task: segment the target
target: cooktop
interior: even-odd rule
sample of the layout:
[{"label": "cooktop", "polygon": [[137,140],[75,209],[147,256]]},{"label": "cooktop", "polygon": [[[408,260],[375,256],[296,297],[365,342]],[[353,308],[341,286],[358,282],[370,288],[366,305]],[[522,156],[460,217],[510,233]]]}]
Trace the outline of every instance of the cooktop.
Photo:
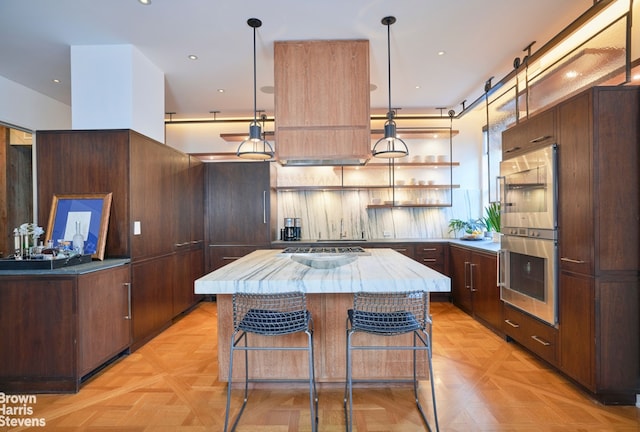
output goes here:
[{"label": "cooktop", "polygon": [[370,255],[362,247],[358,246],[348,246],[328,247],[322,246],[324,247],[288,247],[283,250],[282,253],[289,254],[319,254],[323,253],[328,254],[349,254]]}]

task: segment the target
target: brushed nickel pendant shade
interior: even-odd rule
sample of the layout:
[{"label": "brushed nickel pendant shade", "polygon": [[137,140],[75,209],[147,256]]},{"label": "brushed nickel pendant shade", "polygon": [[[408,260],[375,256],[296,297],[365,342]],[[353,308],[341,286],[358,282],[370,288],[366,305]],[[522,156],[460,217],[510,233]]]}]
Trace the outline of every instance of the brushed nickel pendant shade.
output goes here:
[{"label": "brushed nickel pendant shade", "polygon": [[238,148],[236,155],[241,158],[255,160],[267,160],[274,157],[274,153],[273,149],[269,143],[264,137],[262,133],[261,127],[258,121],[257,100],[257,86],[256,82],[257,78],[256,67],[256,29],[262,25],[261,19],[251,18],[246,23],[253,28],[253,52],[254,104],[254,118],[249,127],[249,138],[241,143]]},{"label": "brushed nickel pendant shade", "polygon": [[395,114],[391,107],[391,71],[390,48],[390,25],[396,22],[396,18],[392,16],[382,18],[381,23],[387,27],[388,68],[388,85],[389,105],[387,115],[387,120],[384,125],[384,137],[376,142],[372,150],[372,156],[379,158],[386,158],[388,159],[406,157],[409,153],[408,148],[405,142],[396,136],[396,125],[394,120]]}]

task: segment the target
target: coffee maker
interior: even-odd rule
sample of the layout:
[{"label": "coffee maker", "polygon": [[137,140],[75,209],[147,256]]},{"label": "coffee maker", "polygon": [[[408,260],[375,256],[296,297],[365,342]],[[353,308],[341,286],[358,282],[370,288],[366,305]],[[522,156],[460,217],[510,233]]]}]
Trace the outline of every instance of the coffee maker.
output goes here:
[{"label": "coffee maker", "polygon": [[294,224],[294,218],[291,218],[288,217],[284,218],[284,226],[282,236],[282,240],[287,241],[292,241],[296,240],[296,230]]}]

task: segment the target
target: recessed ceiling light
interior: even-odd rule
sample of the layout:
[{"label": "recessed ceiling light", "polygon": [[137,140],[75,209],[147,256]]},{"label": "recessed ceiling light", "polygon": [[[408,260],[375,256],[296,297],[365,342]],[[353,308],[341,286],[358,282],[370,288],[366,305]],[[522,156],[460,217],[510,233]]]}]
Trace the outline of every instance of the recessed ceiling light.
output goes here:
[{"label": "recessed ceiling light", "polygon": [[149,5],[151,4],[151,0],[138,0],[139,3],[145,5]]},{"label": "recessed ceiling light", "polygon": [[578,72],[576,71],[568,71],[565,76],[568,78],[576,78],[578,76]]},{"label": "recessed ceiling light", "polygon": [[52,79],[52,82],[58,84],[61,82],[60,79],[55,78],[57,79]]},{"label": "recessed ceiling light", "polygon": [[640,80],[640,74],[636,74],[633,76],[633,80]]},{"label": "recessed ceiling light", "polygon": [[416,89],[420,89],[422,87],[420,85],[416,85],[415,87]]},{"label": "recessed ceiling light", "polygon": [[217,89],[217,92],[220,93],[224,93],[225,91],[226,90],[219,88],[221,89]]},{"label": "recessed ceiling light", "polygon": [[437,54],[438,56],[442,56],[446,54],[446,51],[440,50],[442,51],[438,51]]},{"label": "recessed ceiling light", "polygon": [[188,58],[191,60],[197,60],[198,58],[197,56],[192,54],[193,55],[189,55]]}]

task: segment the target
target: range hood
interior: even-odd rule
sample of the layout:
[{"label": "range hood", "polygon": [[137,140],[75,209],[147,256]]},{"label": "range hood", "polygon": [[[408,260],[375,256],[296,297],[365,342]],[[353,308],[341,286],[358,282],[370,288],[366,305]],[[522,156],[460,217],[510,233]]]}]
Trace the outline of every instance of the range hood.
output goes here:
[{"label": "range hood", "polygon": [[325,40],[277,41],[274,45],[275,157],[282,166],[353,166],[364,165],[371,157],[370,90],[369,40]]}]

